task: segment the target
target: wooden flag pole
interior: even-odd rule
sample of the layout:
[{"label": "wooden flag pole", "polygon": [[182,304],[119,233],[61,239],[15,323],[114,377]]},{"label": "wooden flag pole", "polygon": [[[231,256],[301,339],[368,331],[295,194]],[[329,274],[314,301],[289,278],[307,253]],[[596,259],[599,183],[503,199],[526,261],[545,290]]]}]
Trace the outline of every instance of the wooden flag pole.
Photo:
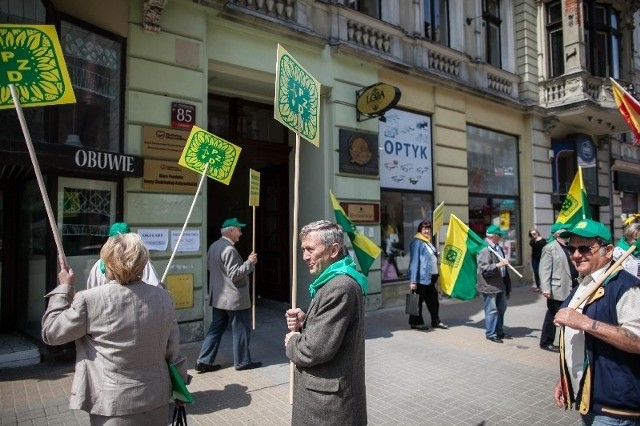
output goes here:
[{"label": "wooden flag pole", "polygon": [[[256,278],[255,269],[252,275],[252,329],[255,330],[256,326]],[[255,252],[255,245],[256,225],[255,227],[256,219],[256,206],[254,205],[252,209],[252,252]]]},{"label": "wooden flag pole", "polygon": [[197,199],[199,193],[203,184],[205,178],[207,174],[210,163],[207,162],[204,169],[193,200],[189,211],[186,218],[180,234],[166,268],[160,282],[166,285],[165,280],[182,238],[189,221],[191,215],[194,209]]},{"label": "wooden flag pole", "polygon": [[[524,277],[522,276],[510,263],[506,265],[520,278]],[[504,258],[495,250],[491,247],[489,246],[490,251],[494,254],[501,260]]]},{"label": "wooden flag pole", "polygon": [[[294,310],[297,306],[297,274],[298,232],[299,188],[299,168],[300,146],[300,136],[299,132],[296,132],[294,170],[294,195],[293,218],[292,247],[292,273],[291,306]],[[290,362],[290,405],[293,404],[294,377],[294,366],[293,362]],[[298,127],[300,127],[301,117],[299,113],[298,118]]]},{"label": "wooden flag pole", "polygon": [[633,253],[637,248],[635,244],[634,244],[614,263],[596,280],[590,283],[580,296],[571,302],[568,307],[574,309],[576,309],[596,291],[608,277],[620,268],[625,259]]},{"label": "wooden flag pole", "polygon": [[59,233],[55,220],[48,195],[45,188],[41,172],[27,125],[22,109],[16,87],[12,84],[8,84],[12,96],[14,105],[18,116],[29,154],[33,166],[37,181],[45,207],[56,246],[58,251],[58,255],[64,265],[68,265]]}]

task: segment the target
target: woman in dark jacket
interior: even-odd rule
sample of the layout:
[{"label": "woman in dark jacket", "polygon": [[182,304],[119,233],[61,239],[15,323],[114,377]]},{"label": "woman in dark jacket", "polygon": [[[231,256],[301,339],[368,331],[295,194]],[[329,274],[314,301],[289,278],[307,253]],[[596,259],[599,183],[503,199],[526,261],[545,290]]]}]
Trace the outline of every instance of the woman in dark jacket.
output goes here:
[{"label": "woman in dark jacket", "polygon": [[542,248],[546,245],[546,240],[542,238],[538,230],[534,228],[530,230],[529,234],[530,240],[529,244],[531,247],[531,263],[534,275],[536,289],[533,290],[536,292],[540,292],[540,287],[539,266],[542,252]]},{"label": "woman in dark jacket", "polygon": [[417,292],[419,296],[419,316],[409,315],[409,324],[412,329],[427,330],[428,326],[424,325],[424,320],[422,316],[422,306],[424,301],[430,314],[432,327],[436,328],[447,329],[448,327],[439,320],[439,307],[438,292],[436,288],[436,283],[439,276],[437,261],[437,250],[431,241],[431,230],[432,226],[431,222],[427,220],[423,220],[418,226],[418,231],[411,242],[410,251],[410,261],[408,270],[408,274],[410,281],[410,289]]}]

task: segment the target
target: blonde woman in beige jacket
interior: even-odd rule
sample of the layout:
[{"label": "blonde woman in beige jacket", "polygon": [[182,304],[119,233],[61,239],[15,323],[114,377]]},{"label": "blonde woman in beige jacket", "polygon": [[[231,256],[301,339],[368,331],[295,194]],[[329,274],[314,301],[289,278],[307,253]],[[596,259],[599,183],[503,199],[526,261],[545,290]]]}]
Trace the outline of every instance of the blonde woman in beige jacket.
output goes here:
[{"label": "blonde woman in beige jacket", "polygon": [[110,238],[100,251],[110,283],[75,294],[73,271],[61,259],[58,286],[48,294],[49,304],[42,320],[42,339],[48,345],[59,345],[76,341],[76,363],[70,398],[70,408],[89,412],[91,425],[166,425],[172,388],[166,362],[174,363],[185,381],[187,377],[186,359],[179,351],[179,333],[172,299],[169,293],[160,287],[145,284],[140,278],[149,257],[147,250],[137,234],[129,233]]}]

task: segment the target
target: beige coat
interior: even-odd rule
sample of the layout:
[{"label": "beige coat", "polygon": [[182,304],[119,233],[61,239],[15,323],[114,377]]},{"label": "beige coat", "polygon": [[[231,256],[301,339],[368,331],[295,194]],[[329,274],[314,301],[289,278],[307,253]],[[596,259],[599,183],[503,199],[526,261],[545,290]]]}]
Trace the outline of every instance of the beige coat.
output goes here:
[{"label": "beige coat", "polygon": [[186,381],[187,375],[186,358],[179,352],[179,332],[172,299],[169,293],[161,288],[139,282],[124,286],[114,282],[74,294],[74,287],[61,284],[48,294],[49,304],[42,320],[42,338],[48,345],[60,345],[76,340],[76,363],[70,398],[70,408],[82,410],[99,416],[120,416],[146,412],[168,404],[173,392],[166,362],[174,363]]}]

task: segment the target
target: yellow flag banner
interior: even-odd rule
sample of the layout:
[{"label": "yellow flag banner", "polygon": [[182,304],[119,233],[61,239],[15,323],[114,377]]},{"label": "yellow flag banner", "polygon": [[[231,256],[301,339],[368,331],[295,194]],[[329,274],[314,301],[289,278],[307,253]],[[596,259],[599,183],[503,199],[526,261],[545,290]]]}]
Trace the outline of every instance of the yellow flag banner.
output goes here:
[{"label": "yellow flag banner", "polygon": [[342,227],[349,237],[353,246],[355,254],[363,274],[367,276],[372,264],[382,251],[379,246],[360,232],[346,214],[332,192],[330,190],[330,196],[337,223]]},{"label": "yellow flag banner", "polygon": [[440,266],[440,282],[443,292],[453,298],[464,300],[471,300],[476,297],[477,263],[476,258],[479,251],[486,247],[487,243],[455,216],[451,213]]},{"label": "yellow flag banner", "polygon": [[570,225],[574,225],[583,219],[591,219],[591,215],[588,203],[588,200],[582,177],[582,168],[578,165],[578,169],[571,186],[565,198],[561,207],[561,210],[555,222]]},{"label": "yellow flag banner", "polygon": [[20,103],[24,107],[30,107],[74,103],[76,100],[69,75],[56,31],[54,25],[34,25],[0,24],[0,109],[9,109],[14,107],[9,85],[14,85],[18,94]]}]

